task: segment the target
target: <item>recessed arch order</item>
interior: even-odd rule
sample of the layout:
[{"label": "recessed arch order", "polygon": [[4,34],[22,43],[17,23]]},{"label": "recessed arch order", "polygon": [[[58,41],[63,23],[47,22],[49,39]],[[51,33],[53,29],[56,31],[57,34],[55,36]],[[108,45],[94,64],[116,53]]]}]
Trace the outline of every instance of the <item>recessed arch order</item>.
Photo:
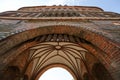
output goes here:
[{"label": "recessed arch order", "polygon": [[[66,25],[50,25],[52,26],[48,25],[50,26],[45,26],[31,29],[21,32],[17,34],[15,34],[6,38],[7,39],[2,40],[0,45],[2,45],[1,48],[1,52],[0,50],[1,56],[0,60],[1,64],[1,65],[6,66],[19,55],[21,54],[28,49],[32,47],[41,42],[45,42],[43,41],[39,41],[41,40],[40,36],[44,37],[44,35],[48,35],[47,36],[49,39],[49,35],[55,35],[53,34],[61,35],[59,34],[64,35],[74,36],[72,37],[74,38],[78,37],[79,39],[80,40],[76,43],[79,45],[83,48],[87,50],[94,56],[103,64],[107,64],[105,65],[103,65],[107,68],[109,66],[108,70],[110,73],[109,69],[110,70],[112,66],[110,64],[109,59],[110,61],[109,57],[110,51],[112,52],[114,52],[115,51],[111,51],[112,50],[108,47],[107,46],[105,50],[104,51],[103,45],[113,46],[114,49],[118,50],[117,44],[116,46],[111,40],[110,40],[106,38],[102,35],[96,33],[91,30],[86,29],[82,27]],[[97,40],[98,38],[101,39],[101,42]],[[108,59],[105,58],[105,56],[108,56]],[[69,39],[72,39],[70,36]],[[7,43],[4,45],[2,44]],[[72,44],[74,41],[73,39],[73,41]],[[7,58],[7,62],[6,60]],[[24,70],[23,71],[24,73]]]}]

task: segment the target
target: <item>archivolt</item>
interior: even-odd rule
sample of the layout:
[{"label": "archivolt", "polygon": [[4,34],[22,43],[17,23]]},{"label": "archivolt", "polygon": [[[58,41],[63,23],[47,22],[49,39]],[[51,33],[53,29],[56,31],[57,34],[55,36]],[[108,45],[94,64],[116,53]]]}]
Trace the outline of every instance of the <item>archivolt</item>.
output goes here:
[{"label": "archivolt", "polygon": [[[114,49],[115,50],[111,52],[117,52],[119,50],[118,46],[115,45],[115,44],[104,37],[89,30],[85,29],[81,27],[67,26],[60,25],[58,26],[51,26],[39,28],[37,28],[25,31],[18,34],[16,34],[7,38],[2,41],[1,40],[0,46],[1,44],[0,49],[1,49],[0,52],[2,56],[1,55],[0,61],[3,67],[3,64],[7,65],[9,62],[10,61],[11,61],[23,51],[37,44],[40,42],[43,42],[45,38],[44,37],[46,36],[43,36],[39,41],[39,38],[37,37],[48,34],[47,37],[46,41],[49,41],[49,39],[52,33],[55,37],[54,33],[55,34],[60,34],[57,38],[56,37],[53,38],[56,38],[56,39],[53,39],[57,41],[57,39],[61,34],[65,34],[69,35],[70,37],[71,35],[73,36],[68,38],[70,39],[68,40],[70,40],[74,42],[78,41],[76,40],[81,40],[76,43],[80,45],[90,52],[95,56],[102,62],[100,63],[106,64],[105,67],[112,67],[111,66],[109,60],[109,51],[110,53],[113,47]],[[106,47],[106,49],[104,50],[101,45],[113,46],[112,48]],[[63,50],[63,53],[70,53],[67,47],[67,50]],[[71,40],[75,38],[72,38],[74,36],[76,36],[81,39],[79,39]],[[19,50],[21,46],[22,50],[17,52],[17,48]],[[102,40],[102,42],[97,41],[98,38]],[[60,46],[57,46],[56,49],[59,49]],[[68,57],[71,55],[65,55]],[[61,56],[63,58],[66,60],[67,60],[67,59]],[[108,56],[108,58],[105,58],[105,56]],[[72,64],[74,62],[68,62]],[[67,40],[68,39],[63,39],[65,40],[63,42]],[[60,39],[61,41],[63,40],[61,39]],[[13,54],[14,56],[14,57],[12,56]],[[51,38],[51,42],[52,40],[52,39]],[[32,44],[33,41],[33,45]],[[7,58],[7,62],[6,60]],[[68,61],[70,61],[69,59]],[[107,68],[109,69],[111,68]],[[101,54],[102,53],[104,54]]]}]

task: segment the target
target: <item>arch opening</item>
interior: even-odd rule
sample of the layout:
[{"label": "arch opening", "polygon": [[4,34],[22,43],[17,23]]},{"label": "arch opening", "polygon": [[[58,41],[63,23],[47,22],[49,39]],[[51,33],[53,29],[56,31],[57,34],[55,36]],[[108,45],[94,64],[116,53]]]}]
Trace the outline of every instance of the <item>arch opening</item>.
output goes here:
[{"label": "arch opening", "polygon": [[70,72],[65,69],[60,67],[53,67],[55,68],[51,68],[46,71],[42,74],[38,80],[75,80],[71,74],[69,73]]}]

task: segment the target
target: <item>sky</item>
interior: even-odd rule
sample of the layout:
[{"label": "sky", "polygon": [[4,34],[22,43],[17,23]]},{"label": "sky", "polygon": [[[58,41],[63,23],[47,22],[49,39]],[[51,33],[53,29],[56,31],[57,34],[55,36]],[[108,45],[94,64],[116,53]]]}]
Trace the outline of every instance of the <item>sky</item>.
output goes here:
[{"label": "sky", "polygon": [[43,75],[38,79],[41,80],[74,80],[72,76],[68,71],[64,69],[59,67],[55,67],[55,68],[48,69],[47,71],[43,73]]},{"label": "sky", "polygon": [[59,5],[59,4],[63,5],[67,4],[68,5],[73,5],[88,6],[96,6],[100,7],[106,11],[110,11],[120,13],[120,7],[119,9],[120,4],[120,0],[0,0],[0,12],[8,11],[12,10],[16,10],[20,8],[21,7],[29,6],[33,6],[48,5]]}]

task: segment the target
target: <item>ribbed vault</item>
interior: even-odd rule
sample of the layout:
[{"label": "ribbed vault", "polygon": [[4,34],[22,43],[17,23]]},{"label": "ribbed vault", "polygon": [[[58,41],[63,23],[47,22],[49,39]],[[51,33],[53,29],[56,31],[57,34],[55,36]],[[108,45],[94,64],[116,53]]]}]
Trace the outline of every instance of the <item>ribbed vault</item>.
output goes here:
[{"label": "ribbed vault", "polygon": [[[21,65],[16,62],[23,60],[21,59],[25,59],[22,65],[23,65],[22,69],[21,70],[21,77],[24,78],[25,78],[25,75],[27,75],[28,80],[38,80],[39,77],[48,69],[56,66],[57,67],[62,67],[66,69],[71,73],[75,80],[84,80],[84,76],[83,78],[84,74],[86,78],[87,75],[88,80],[95,80],[95,77],[93,77],[94,75],[92,73],[92,66],[96,63],[100,63],[100,62],[94,55],[93,57],[92,53],[88,51],[90,50],[85,49],[81,44],[77,44],[81,42],[84,43],[88,44],[90,43],[85,40],[75,36],[64,34],[46,34],[48,35],[43,35],[36,38],[35,40],[39,41],[38,42],[38,43],[32,46],[21,53],[21,57],[22,56],[20,59],[20,54],[16,60],[16,61],[11,62],[15,64],[12,65],[16,65],[16,64],[20,66]],[[107,74],[109,73],[106,70]]]},{"label": "ribbed vault", "polygon": [[88,53],[87,50],[84,49],[79,46],[79,45],[67,42],[45,42],[43,43],[37,44],[37,45],[31,48],[30,49],[30,56],[29,61],[33,61],[32,76],[36,76],[36,74],[38,74],[42,68],[43,67],[44,67],[50,64],[54,64],[56,63],[63,64],[69,66],[70,69],[71,67],[72,71],[76,71],[74,73],[78,75],[79,75],[81,71],[80,64],[81,61],[85,60],[85,54]]},{"label": "ribbed vault", "polygon": [[[37,38],[40,42],[29,49],[29,55],[27,59],[27,63],[26,67],[25,65],[26,69],[30,67],[29,65],[32,65],[30,77],[31,79],[31,80],[36,78],[40,73],[41,75],[41,70],[42,72],[43,68],[50,66],[48,65],[57,64],[66,65],[64,66],[69,67],[69,69],[72,73],[74,77],[75,74],[75,80],[77,77],[77,79],[79,78],[80,79],[82,74],[81,61],[84,65],[86,69],[87,67],[85,61],[86,60],[85,56],[86,54],[90,54],[87,50],[83,48],[78,44],[74,43],[76,42],[80,42],[80,39],[76,37],[68,35],[62,34],[51,34],[47,35],[44,35],[39,38]],[[24,72],[28,72],[26,71],[28,70],[24,71]],[[87,72],[87,69],[86,70]]]}]

